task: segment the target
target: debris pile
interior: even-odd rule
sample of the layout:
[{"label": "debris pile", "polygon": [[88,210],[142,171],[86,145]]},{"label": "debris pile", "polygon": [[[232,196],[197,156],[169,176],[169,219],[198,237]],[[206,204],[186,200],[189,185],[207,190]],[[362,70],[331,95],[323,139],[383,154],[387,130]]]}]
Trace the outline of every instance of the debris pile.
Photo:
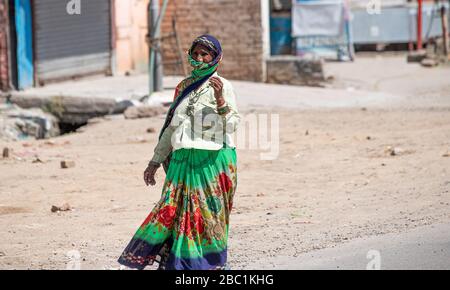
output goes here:
[{"label": "debris pile", "polygon": [[409,53],[408,58],[408,62],[414,62],[419,63],[423,66],[433,68],[431,67],[436,67],[441,64],[450,64],[450,55],[448,52],[448,48],[446,49],[445,43],[442,37],[438,38],[433,38],[428,41],[427,46],[425,50],[416,51]]},{"label": "debris pile", "polygon": [[165,114],[167,110],[167,109],[162,106],[154,106],[144,105],[142,106],[137,106],[129,107],[124,113],[125,118],[128,119],[149,118]]},{"label": "debris pile", "polygon": [[8,141],[17,141],[30,138],[43,139],[54,137],[60,135],[60,131],[58,123],[58,119],[54,116],[39,109],[23,109],[16,105],[6,103],[8,104],[0,104],[0,139]]}]

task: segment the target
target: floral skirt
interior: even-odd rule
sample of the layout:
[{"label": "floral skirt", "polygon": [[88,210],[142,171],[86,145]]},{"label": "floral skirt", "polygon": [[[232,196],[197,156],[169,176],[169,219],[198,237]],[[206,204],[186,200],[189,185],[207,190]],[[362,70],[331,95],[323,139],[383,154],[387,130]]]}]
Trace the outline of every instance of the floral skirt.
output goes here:
[{"label": "floral skirt", "polygon": [[234,148],[224,148],[217,151],[194,149],[181,149],[172,153],[172,157],[163,188],[161,199],[137,231],[119,259],[119,263],[131,268],[142,269],[157,262],[160,270],[202,270],[225,269],[227,260],[227,245],[230,213],[232,208],[237,182],[236,152]]}]

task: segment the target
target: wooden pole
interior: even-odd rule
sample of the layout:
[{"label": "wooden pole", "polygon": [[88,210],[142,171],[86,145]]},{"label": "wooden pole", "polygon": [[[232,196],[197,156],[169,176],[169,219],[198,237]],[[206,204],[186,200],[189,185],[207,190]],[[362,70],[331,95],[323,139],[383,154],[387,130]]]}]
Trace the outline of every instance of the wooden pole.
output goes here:
[{"label": "wooden pole", "polygon": [[445,59],[448,60],[449,49],[448,36],[448,22],[447,17],[446,8],[447,7],[443,6],[441,8],[441,18],[442,24],[443,40],[443,44]]}]

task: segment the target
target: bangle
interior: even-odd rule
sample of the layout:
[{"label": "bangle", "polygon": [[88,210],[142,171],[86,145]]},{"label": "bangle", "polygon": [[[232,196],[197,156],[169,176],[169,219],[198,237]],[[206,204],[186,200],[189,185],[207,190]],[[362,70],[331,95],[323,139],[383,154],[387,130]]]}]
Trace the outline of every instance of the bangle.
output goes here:
[{"label": "bangle", "polygon": [[226,103],[224,106],[218,107],[218,114],[221,115],[225,115],[229,113],[230,112],[230,108]]}]

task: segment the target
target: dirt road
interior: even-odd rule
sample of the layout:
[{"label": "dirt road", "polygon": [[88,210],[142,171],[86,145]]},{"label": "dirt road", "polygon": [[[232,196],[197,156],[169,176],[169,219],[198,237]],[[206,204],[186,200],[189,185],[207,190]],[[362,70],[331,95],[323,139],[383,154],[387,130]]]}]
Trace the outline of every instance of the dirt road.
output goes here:
[{"label": "dirt road", "polygon": [[[230,242],[230,257],[232,268],[245,268],[248,263],[268,256],[289,255],[293,256],[314,249],[327,247],[359,237],[400,231],[417,226],[450,220],[450,157],[443,157],[450,149],[450,111],[379,111],[354,109],[339,111],[279,111],[281,134],[279,159],[272,161],[260,161],[260,151],[239,150],[239,182],[232,222]],[[0,229],[2,238],[0,245],[0,268],[65,268],[67,261],[66,253],[72,250],[80,251],[83,269],[96,269],[113,267],[117,256],[159,197],[164,174],[159,174],[157,188],[146,188],[142,179],[142,174],[158,134],[146,134],[147,128],[161,126],[161,118],[129,121],[120,119],[100,122],[87,128],[85,132],[46,141],[7,144],[21,160],[10,159],[1,161]],[[51,206],[69,203],[75,210],[67,212],[51,213]],[[60,169],[61,160],[75,160],[75,168]],[[398,149],[398,156],[391,156],[387,146]],[[35,153],[42,162],[33,163]]]}]

